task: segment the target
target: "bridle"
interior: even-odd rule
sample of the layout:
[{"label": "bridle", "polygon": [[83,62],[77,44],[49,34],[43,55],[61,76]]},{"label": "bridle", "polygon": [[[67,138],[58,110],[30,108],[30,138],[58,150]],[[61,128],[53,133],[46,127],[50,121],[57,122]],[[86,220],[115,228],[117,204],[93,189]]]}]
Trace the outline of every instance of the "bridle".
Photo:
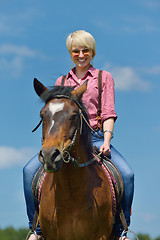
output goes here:
[{"label": "bridle", "polygon": [[[80,130],[80,134],[82,134],[82,130],[83,120],[84,120],[88,127],[95,133],[97,132],[90,126],[90,125],[88,121],[85,116],[84,116],[82,107],[81,105],[75,98],[67,96],[68,95],[55,95],[52,99],[56,98],[60,99],[61,98],[65,98],[75,102],[78,107],[79,111],[79,116],[80,116],[79,120],[81,120],[77,122],[77,126],[72,139],[69,145],[63,149],[63,155],[62,153],[63,159],[63,161],[66,163],[72,162],[73,163],[75,167],[83,167],[87,166],[91,164],[97,159],[98,155],[94,156],[93,158],[88,161],[83,163],[78,163],[79,159],[77,159],[77,160],[70,155],[70,151],[75,143],[78,131],[79,130]],[[42,119],[41,119],[37,126],[31,131],[34,132],[38,129],[42,122]],[[80,129],[79,129],[78,125],[79,126],[80,124]]]}]

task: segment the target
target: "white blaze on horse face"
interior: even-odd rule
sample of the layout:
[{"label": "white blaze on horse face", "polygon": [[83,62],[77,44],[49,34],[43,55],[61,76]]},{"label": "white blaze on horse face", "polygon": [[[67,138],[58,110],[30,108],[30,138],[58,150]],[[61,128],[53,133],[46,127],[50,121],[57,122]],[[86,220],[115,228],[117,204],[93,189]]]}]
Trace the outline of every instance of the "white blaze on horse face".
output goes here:
[{"label": "white blaze on horse face", "polygon": [[[51,112],[52,116],[56,113],[62,110],[63,110],[64,106],[64,103],[49,103],[49,111]],[[54,125],[54,121],[53,119],[50,127],[48,133],[50,132]]]},{"label": "white blaze on horse face", "polygon": [[54,121],[53,119],[50,127],[48,131],[48,134],[50,132],[53,127],[54,123]]}]

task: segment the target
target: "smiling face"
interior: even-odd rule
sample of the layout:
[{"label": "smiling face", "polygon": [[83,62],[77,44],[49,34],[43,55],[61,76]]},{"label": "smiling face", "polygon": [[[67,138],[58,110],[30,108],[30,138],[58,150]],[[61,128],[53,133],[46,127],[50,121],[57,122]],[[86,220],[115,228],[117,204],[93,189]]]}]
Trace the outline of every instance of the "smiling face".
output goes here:
[{"label": "smiling face", "polygon": [[89,68],[91,60],[92,60],[92,49],[89,48],[84,46],[85,47],[76,46],[73,41],[72,45],[71,56],[71,57],[76,66],[76,68],[78,68],[82,70],[87,70]]}]

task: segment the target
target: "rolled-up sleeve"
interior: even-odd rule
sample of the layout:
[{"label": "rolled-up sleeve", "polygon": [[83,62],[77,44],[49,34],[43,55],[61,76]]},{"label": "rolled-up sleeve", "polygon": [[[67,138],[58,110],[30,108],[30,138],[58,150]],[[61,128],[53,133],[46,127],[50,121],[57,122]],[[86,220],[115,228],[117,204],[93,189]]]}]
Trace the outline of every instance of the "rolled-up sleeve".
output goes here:
[{"label": "rolled-up sleeve", "polygon": [[117,116],[115,110],[115,98],[114,81],[112,75],[108,72],[105,71],[103,72],[104,76],[102,76],[102,91],[101,108],[101,118],[103,123],[106,119],[113,117],[115,120],[116,122]]}]

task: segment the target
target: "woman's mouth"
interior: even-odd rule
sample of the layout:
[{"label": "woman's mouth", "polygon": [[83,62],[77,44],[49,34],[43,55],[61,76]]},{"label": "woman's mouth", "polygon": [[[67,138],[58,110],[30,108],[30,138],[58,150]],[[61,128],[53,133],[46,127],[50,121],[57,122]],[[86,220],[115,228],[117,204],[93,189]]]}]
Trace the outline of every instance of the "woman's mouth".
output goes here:
[{"label": "woman's mouth", "polygon": [[78,59],[79,62],[82,63],[86,61],[86,59]]}]

